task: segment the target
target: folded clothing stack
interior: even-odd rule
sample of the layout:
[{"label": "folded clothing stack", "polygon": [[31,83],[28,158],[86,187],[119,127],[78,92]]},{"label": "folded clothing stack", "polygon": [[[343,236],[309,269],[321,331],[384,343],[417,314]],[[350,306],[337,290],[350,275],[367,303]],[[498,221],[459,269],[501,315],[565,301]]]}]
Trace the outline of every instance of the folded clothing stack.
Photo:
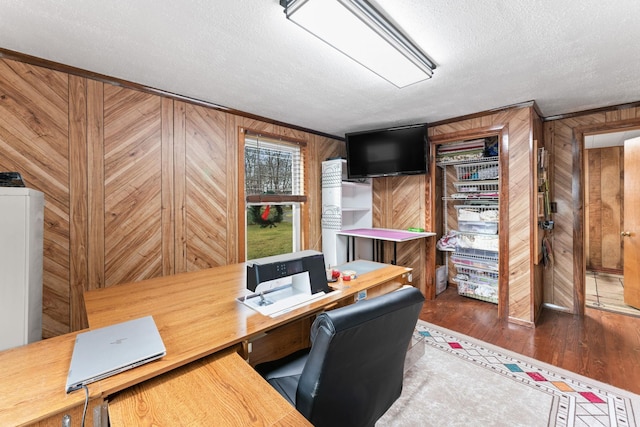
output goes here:
[{"label": "folded clothing stack", "polygon": [[460,161],[481,159],[484,155],[485,148],[484,139],[473,140],[439,145],[437,149],[436,158],[437,161],[443,163],[448,163]]},{"label": "folded clothing stack", "polygon": [[485,209],[477,207],[468,207],[464,206],[457,209],[457,217],[459,221],[478,221],[493,222],[498,221],[498,217],[499,213],[498,210],[492,209]]},{"label": "folded clothing stack", "polygon": [[436,244],[437,249],[441,251],[455,251],[457,244],[457,235],[455,231],[451,230],[444,235],[440,238]]},{"label": "folded clothing stack", "polygon": [[497,235],[476,235],[458,234],[456,243],[458,247],[464,248],[475,249],[490,251],[499,251],[499,245]]}]

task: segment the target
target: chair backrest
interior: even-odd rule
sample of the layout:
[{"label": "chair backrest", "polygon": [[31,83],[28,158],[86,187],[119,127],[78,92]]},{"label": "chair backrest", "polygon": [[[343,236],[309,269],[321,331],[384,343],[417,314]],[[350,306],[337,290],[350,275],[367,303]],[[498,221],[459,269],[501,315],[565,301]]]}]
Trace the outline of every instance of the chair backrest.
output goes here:
[{"label": "chair backrest", "polygon": [[312,326],[311,334],[312,346],[298,385],[296,396],[296,408],[316,426],[372,426],[387,410],[400,395],[402,388],[404,360],[424,299],[420,291],[414,288],[407,288],[320,314]]}]

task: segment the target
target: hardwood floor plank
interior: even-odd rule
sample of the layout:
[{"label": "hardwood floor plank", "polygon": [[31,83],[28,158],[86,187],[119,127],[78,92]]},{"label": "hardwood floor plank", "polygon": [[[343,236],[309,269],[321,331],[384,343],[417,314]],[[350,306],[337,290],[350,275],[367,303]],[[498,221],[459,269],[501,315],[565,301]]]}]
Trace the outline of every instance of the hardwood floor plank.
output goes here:
[{"label": "hardwood floor plank", "polygon": [[635,393],[640,395],[640,317],[636,317],[608,312],[590,308],[586,308],[584,317],[544,308],[536,328],[512,324],[499,320],[497,308],[494,304],[487,303],[458,295],[455,288],[451,286],[434,300],[426,301],[420,315],[420,319],[541,361]]}]

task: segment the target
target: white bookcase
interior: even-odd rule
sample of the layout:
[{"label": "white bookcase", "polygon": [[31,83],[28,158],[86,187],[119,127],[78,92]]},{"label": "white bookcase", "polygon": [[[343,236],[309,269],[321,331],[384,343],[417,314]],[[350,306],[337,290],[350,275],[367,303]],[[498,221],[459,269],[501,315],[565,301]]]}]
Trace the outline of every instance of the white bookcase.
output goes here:
[{"label": "white bookcase", "polygon": [[42,339],[42,297],[43,275],[43,234],[44,200],[43,193],[32,189],[16,187],[0,187],[0,351]]},{"label": "white bookcase", "polygon": [[[372,189],[370,180],[363,180],[351,181],[347,179],[347,164],[345,159],[326,160],[322,164],[322,248],[327,266],[335,266],[347,262],[347,237],[336,235],[340,230],[372,227]],[[370,239],[358,239],[356,247],[357,251],[355,255],[355,259],[372,259],[372,245]]]}]

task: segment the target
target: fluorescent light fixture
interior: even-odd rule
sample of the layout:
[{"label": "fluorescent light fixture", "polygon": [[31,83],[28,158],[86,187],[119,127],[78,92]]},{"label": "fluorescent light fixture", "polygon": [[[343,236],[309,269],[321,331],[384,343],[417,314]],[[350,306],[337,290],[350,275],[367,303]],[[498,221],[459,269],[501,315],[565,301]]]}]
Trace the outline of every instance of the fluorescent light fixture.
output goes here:
[{"label": "fluorescent light fixture", "polygon": [[280,0],[280,4],[284,7],[287,18],[312,34],[399,88],[430,78],[436,66],[428,57],[366,0]]}]

